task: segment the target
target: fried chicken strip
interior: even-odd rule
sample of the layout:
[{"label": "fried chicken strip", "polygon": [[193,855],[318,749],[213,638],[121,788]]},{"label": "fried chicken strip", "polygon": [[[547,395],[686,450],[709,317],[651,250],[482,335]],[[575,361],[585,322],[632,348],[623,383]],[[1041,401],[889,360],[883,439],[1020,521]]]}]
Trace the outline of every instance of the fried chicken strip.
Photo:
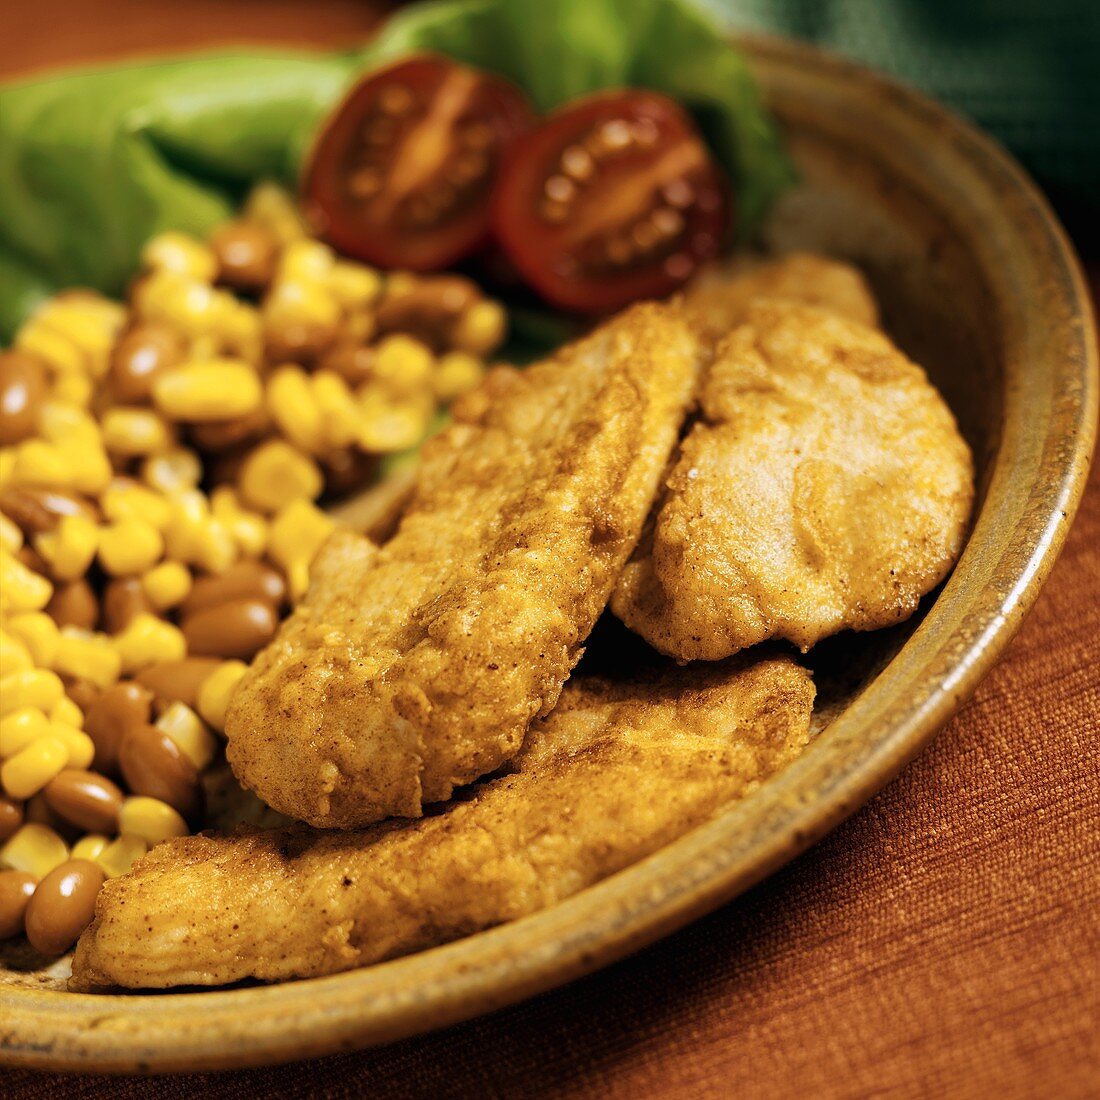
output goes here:
[{"label": "fried chicken strip", "polygon": [[493,771],[515,754],[531,721],[552,707],[639,536],[696,385],[700,345],[674,307],[650,304],[633,307],[547,361],[522,372],[501,368],[454,409],[456,423],[424,448],[416,489],[392,538],[381,548],[344,531],[321,550],[309,593],[243,679],[227,716],[228,758],[238,778],[277,811],[321,827],[354,827],[393,815],[418,816],[423,804],[447,799],[453,788]]},{"label": "fried chicken strip", "polygon": [[943,580],[961,551],[973,497],[973,460],[946,404],[924,374],[880,333],[829,311],[774,300],[749,306],[745,323],[720,344],[702,389],[701,418],[684,440],[653,519],[618,584],[610,605],[617,616],[657,649],[680,660],[719,659],[770,638],[785,638],[804,649],[843,628],[869,630],[900,622],[914,611],[921,596]]},{"label": "fried chicken strip", "polygon": [[76,948],[71,989],[224,984],[251,977],[270,981],[330,974],[431,947],[543,909],[634,863],[706,820],[731,800],[744,796],[798,754],[807,741],[814,691],[809,674],[786,655],[699,668],[673,669],[628,683],[582,678],[569,681],[554,712],[534,724],[510,774],[486,782],[436,816],[384,823],[358,833],[321,833],[301,826],[222,837],[192,836],[160,844],[124,876],[107,882],[99,895],[95,919]]},{"label": "fried chicken strip", "polygon": [[851,265],[810,253],[798,252],[773,260],[764,261],[740,258],[708,269],[690,284],[684,294],[683,303],[693,327],[707,343],[715,344],[745,320],[750,307],[761,298],[793,301],[828,309],[851,320],[875,328],[879,323],[878,306],[863,275]]}]

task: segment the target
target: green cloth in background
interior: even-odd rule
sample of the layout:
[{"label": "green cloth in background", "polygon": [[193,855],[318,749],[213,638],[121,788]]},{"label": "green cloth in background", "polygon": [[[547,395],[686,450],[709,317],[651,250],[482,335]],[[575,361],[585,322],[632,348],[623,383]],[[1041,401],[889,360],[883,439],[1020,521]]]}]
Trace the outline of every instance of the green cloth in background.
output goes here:
[{"label": "green cloth in background", "polygon": [[951,105],[997,137],[1022,160],[1081,231],[1100,231],[1100,0],[707,0],[708,6],[736,28],[784,34],[804,39],[889,73]]}]

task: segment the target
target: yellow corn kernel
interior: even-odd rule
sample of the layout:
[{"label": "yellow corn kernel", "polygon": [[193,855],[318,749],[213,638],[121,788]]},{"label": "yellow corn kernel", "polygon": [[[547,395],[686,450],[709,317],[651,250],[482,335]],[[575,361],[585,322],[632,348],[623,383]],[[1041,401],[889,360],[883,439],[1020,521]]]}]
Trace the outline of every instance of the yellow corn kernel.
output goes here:
[{"label": "yellow corn kernel", "polygon": [[248,304],[235,301],[232,308],[228,308],[218,317],[217,334],[224,349],[253,364],[259,364],[263,357],[264,341],[262,319],[258,310]]},{"label": "yellow corn kernel", "polygon": [[324,482],[322,472],[313,459],[284,441],[276,439],[263,442],[247,456],[241,468],[238,485],[243,500],[250,506],[266,513],[274,512],[289,499],[314,499],[321,493]]},{"label": "yellow corn kernel", "polygon": [[49,712],[64,694],[64,687],[60,678],[55,672],[42,669],[32,669],[15,672],[0,678],[0,716],[5,716],[25,708],[36,708],[44,712]]},{"label": "yellow corn kernel", "polygon": [[104,490],[98,502],[107,520],[118,521],[129,519],[138,519],[150,524],[159,530],[163,530],[171,519],[172,511],[170,502],[163,493],[156,491],[128,478],[117,478]]},{"label": "yellow corn kernel", "polygon": [[210,498],[211,512],[229,531],[243,555],[247,557],[259,557],[266,547],[268,525],[263,516],[256,512],[243,508],[235,490],[230,486],[224,485],[214,490]]},{"label": "yellow corn kernel", "polygon": [[35,317],[36,322],[66,339],[83,353],[85,370],[94,378],[100,378],[106,373],[110,349],[122,323],[116,317],[108,321],[93,308],[87,308],[78,300],[55,299],[46,303]]},{"label": "yellow corn kernel", "polygon": [[105,525],[100,531],[98,557],[103,568],[113,576],[128,576],[145,572],[159,561],[164,551],[164,538],[154,525],[139,519],[125,519]]},{"label": "yellow corn kernel", "polygon": [[263,397],[261,384],[256,370],[243,360],[221,358],[192,362],[158,376],[153,382],[152,397],[158,409],[173,420],[210,422],[235,419],[255,411],[260,406]]},{"label": "yellow corn kernel", "polygon": [[277,280],[321,281],[326,279],[332,271],[335,261],[333,250],[322,242],[312,239],[303,239],[287,245],[281,255],[276,276]]},{"label": "yellow corn kernel", "polygon": [[22,642],[30,654],[33,664],[41,668],[51,668],[55,657],[59,638],[58,628],[52,617],[41,611],[36,612],[24,612],[11,616],[7,622],[7,631]]},{"label": "yellow corn kernel", "polygon": [[142,838],[128,834],[124,834],[107,845],[97,856],[96,861],[109,878],[115,878],[128,872],[136,861],[148,851],[148,846]]},{"label": "yellow corn kernel", "polygon": [[374,335],[377,326],[375,314],[367,309],[352,311],[346,315],[341,325],[341,333],[342,337],[352,343],[364,344],[370,342]]},{"label": "yellow corn kernel", "polygon": [[284,245],[307,236],[307,229],[292,197],[276,183],[266,181],[254,186],[244,206],[243,215],[247,220],[254,221],[266,228]]},{"label": "yellow corn kernel", "polygon": [[274,371],[268,381],[265,395],[267,407],[274,421],[285,436],[302,450],[320,453],[325,450],[325,438],[320,407],[315,399],[307,373],[297,366],[284,366]]},{"label": "yellow corn kernel", "polygon": [[47,740],[55,741],[63,745],[67,755],[67,767],[85,770],[91,766],[95,753],[95,746],[90,736],[82,731],[66,723],[52,720]]},{"label": "yellow corn kernel", "polygon": [[84,353],[62,334],[40,323],[32,318],[15,335],[14,346],[45,361],[52,369],[62,375],[71,373],[80,374],[89,369]]},{"label": "yellow corn kernel", "polygon": [[12,673],[32,669],[35,663],[29,650],[20,637],[4,629],[0,629],[0,678]]},{"label": "yellow corn kernel", "polygon": [[87,834],[76,841],[71,850],[69,858],[96,861],[109,843],[109,839],[105,836],[98,834]]},{"label": "yellow corn kernel", "polygon": [[80,373],[68,373],[57,375],[50,395],[56,399],[75,406],[86,408],[91,404],[96,388],[95,382],[90,376]]},{"label": "yellow corn kernel", "polygon": [[206,722],[219,732],[224,732],[225,714],[235,688],[247,671],[248,667],[245,663],[237,660],[229,660],[224,662],[204,680],[198,692],[197,705],[199,713]]},{"label": "yellow corn kernel", "polygon": [[0,552],[0,610],[7,614],[41,610],[48,603],[53,591],[53,587],[48,580],[35,572],[14,556],[6,552]]},{"label": "yellow corn kernel", "polygon": [[377,300],[382,288],[382,278],[376,270],[366,266],[347,261],[338,261],[332,265],[327,278],[329,288],[342,308],[349,312],[365,310]]},{"label": "yellow corn kernel", "polygon": [[182,816],[171,806],[157,799],[144,796],[131,796],[124,800],[119,812],[119,831],[126,836],[141,838],[150,848],[170,838],[188,835],[189,830]]},{"label": "yellow corn kernel", "polygon": [[74,475],[70,460],[61,448],[42,439],[34,438],[20,443],[13,449],[15,453],[10,482],[19,485],[35,485],[65,488],[72,486]]},{"label": "yellow corn kernel", "polygon": [[39,414],[38,427],[40,435],[45,439],[60,446],[76,442],[94,444],[99,442],[100,435],[96,420],[87,410],[71,403],[58,400],[51,400],[44,403]]},{"label": "yellow corn kernel", "polygon": [[500,345],[504,338],[507,326],[506,314],[500,303],[490,300],[483,300],[474,304],[462,314],[454,330],[452,339],[456,348],[481,357],[489,355]]},{"label": "yellow corn kernel", "polygon": [[154,724],[170,737],[201,773],[209,765],[217,752],[217,742],[197,713],[184,703],[177,701],[168,706]]},{"label": "yellow corn kernel", "polygon": [[307,501],[297,500],[285,506],[272,521],[269,533],[268,555],[286,571],[291,598],[297,600],[304,594],[308,584],[309,566],[317,551],[336,525],[332,518]]},{"label": "yellow corn kernel", "polygon": [[141,474],[146,484],[162,493],[170,494],[185,490],[194,489],[199,483],[202,477],[203,470],[201,461],[195,452],[185,448],[178,448],[162,454],[150,457],[143,463]]},{"label": "yellow corn kernel", "polygon": [[175,442],[174,432],[165,419],[152,409],[120,407],[107,409],[102,418],[103,442],[108,452],[124,457],[144,456],[163,452],[171,448]]},{"label": "yellow corn kernel", "polygon": [[360,409],[344,378],[332,371],[320,370],[312,375],[311,382],[313,398],[320,411],[321,427],[327,448],[339,450],[352,444],[357,438],[360,425]]},{"label": "yellow corn kernel", "polygon": [[165,561],[149,570],[141,578],[142,587],[146,596],[155,609],[162,612],[178,606],[189,595],[192,585],[192,575],[184,564],[174,561]]},{"label": "yellow corn kernel", "polygon": [[4,514],[0,512],[0,548],[14,555],[23,547],[23,533],[17,524]]},{"label": "yellow corn kernel", "polygon": [[182,660],[186,655],[186,642],[180,629],[167,621],[147,613],[141,613],[133,617],[125,629],[113,637],[113,644],[120,658],[123,672],[131,673],[150,664],[162,661]]},{"label": "yellow corn kernel", "polygon": [[393,401],[384,398],[371,388],[365,387],[360,391],[360,406],[362,414],[357,443],[367,452],[386,454],[405,450],[418,444],[427,432],[433,409],[423,400]]},{"label": "yellow corn kernel", "polygon": [[395,333],[380,340],[374,350],[374,375],[394,393],[403,394],[422,391],[429,386],[434,364],[431,352],[423,343],[403,333]]},{"label": "yellow corn kernel", "polygon": [[144,318],[169,324],[192,338],[211,332],[225,308],[224,297],[209,284],[178,273],[160,269],[138,284],[134,297],[136,311]]},{"label": "yellow corn kernel", "polygon": [[41,708],[29,706],[24,706],[5,715],[0,721],[0,757],[5,759],[19,752],[33,741],[47,735],[50,729],[50,720]]},{"label": "yellow corn kernel", "polygon": [[70,469],[69,485],[79,492],[95,496],[102,492],[110,482],[114,473],[109,457],[99,441],[93,442],[78,439],[58,445]]},{"label": "yellow corn kernel", "polygon": [[100,688],[108,688],[117,681],[121,672],[121,658],[107,637],[70,626],[61,627],[55,667],[58,671],[72,677],[89,680]]},{"label": "yellow corn kernel", "polygon": [[436,399],[442,402],[448,402],[476,387],[484,376],[486,370],[484,362],[469,353],[456,351],[444,354],[438,359],[432,381],[432,386]]},{"label": "yellow corn kernel", "polygon": [[143,265],[152,269],[168,271],[206,282],[212,282],[217,275],[218,267],[217,259],[209,246],[198,240],[181,232],[167,231],[158,234],[150,239],[143,248],[141,257]]},{"label": "yellow corn kernel", "polygon": [[52,722],[64,724],[78,730],[83,729],[84,719],[84,714],[76,703],[66,695],[51,709],[49,716]]},{"label": "yellow corn kernel", "polygon": [[24,872],[40,880],[69,857],[68,849],[61,837],[49,827],[36,823],[28,823],[19,828],[0,849],[0,866]]},{"label": "yellow corn kernel", "polygon": [[55,529],[41,534],[35,540],[35,549],[48,564],[55,579],[61,581],[71,581],[83,576],[94,560],[99,542],[99,527],[84,515],[75,514],[62,516]]},{"label": "yellow corn kernel", "polygon": [[7,759],[0,768],[0,784],[10,797],[18,799],[27,799],[39,791],[69,764],[69,753],[65,744],[55,737],[48,735],[36,739]]},{"label": "yellow corn kernel", "polygon": [[266,297],[262,307],[262,317],[265,330],[269,331],[296,326],[315,326],[323,328],[334,328],[340,321],[341,313],[339,304],[327,287],[312,281],[296,280],[283,280],[276,283]]},{"label": "yellow corn kernel", "polygon": [[172,500],[173,516],[165,532],[166,547],[170,558],[197,565],[211,572],[221,573],[237,559],[237,547],[230,532],[222,522],[211,515],[207,498],[196,489],[176,493]]},{"label": "yellow corn kernel", "polygon": [[14,483],[14,473],[16,461],[16,447],[0,447],[0,490],[5,489]]}]

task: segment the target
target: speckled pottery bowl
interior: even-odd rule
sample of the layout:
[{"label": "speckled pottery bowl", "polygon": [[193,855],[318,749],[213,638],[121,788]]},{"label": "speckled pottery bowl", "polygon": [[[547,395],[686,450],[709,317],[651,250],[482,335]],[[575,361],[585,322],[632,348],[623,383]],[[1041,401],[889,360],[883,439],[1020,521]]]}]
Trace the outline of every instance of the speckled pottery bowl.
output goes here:
[{"label": "speckled pottery bowl", "polygon": [[84,1071],[193,1070],[254,1065],[382,1043],[484,1013],[595,970],[715,908],[802,851],[891,779],[956,709],[1011,638],[1057,557],[1084,484],[1096,425],[1097,341],[1087,291],[1063,231],[1026,175],[995,144],[925,98],[857,67],[783,40],[748,40],[768,100],[785,128],[804,180],[776,209],[765,237],[772,250],[808,248],[855,261],[869,274],[891,333],[930,373],[950,401],[978,459],[979,497],[973,528],[960,565],[916,621],[894,630],[831,640],[811,654],[820,697],[816,740],[798,762],[747,800],[630,869],[548,911],[423,954],[324,979],[223,991],[107,996],[65,993],[66,960],[47,969],[15,947],[0,964],[0,1062]]}]

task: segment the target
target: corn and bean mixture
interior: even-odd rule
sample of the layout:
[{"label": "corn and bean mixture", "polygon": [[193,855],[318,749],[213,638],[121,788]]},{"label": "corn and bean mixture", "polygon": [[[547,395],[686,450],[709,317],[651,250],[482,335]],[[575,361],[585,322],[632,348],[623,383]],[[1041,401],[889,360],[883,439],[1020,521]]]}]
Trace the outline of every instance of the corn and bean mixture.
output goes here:
[{"label": "corn and bean mixture", "polygon": [[33,949],[51,956],[67,951],[91,918],[98,888],[159,842],[203,826],[205,773],[218,756],[227,700],[251,657],[273,637],[281,617],[306,588],[311,558],[334,524],[317,503],[370,480],[386,457],[418,445],[446,403],[478,383],[504,334],[505,312],[466,278],[380,272],[342,259],[307,234],[291,200],[275,187],[261,185],[238,217],[204,241],[170,231],[151,239],[125,305],[84,290],[61,293],[41,306],[0,356],[0,940],[25,933]]}]

